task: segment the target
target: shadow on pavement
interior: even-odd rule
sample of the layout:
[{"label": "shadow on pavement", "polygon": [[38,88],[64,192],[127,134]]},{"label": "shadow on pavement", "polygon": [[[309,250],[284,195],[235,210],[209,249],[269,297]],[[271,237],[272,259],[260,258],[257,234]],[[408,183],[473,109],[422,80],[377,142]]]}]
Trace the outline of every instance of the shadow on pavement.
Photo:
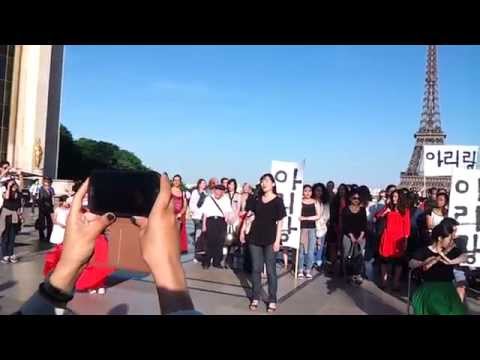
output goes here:
[{"label": "shadow on pavement", "polygon": [[129,307],[127,304],[119,304],[111,309],[106,315],[128,315]]},{"label": "shadow on pavement", "polygon": [[8,281],[2,284],[0,284],[0,291],[3,291],[12,287],[16,285],[17,283],[17,281],[13,281],[11,280],[9,281]]}]

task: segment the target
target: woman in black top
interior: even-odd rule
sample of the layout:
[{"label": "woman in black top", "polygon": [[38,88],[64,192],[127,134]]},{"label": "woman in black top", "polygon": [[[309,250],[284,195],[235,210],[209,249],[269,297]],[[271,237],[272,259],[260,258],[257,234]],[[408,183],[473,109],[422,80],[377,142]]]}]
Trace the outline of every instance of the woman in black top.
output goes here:
[{"label": "woman in black top", "polygon": [[462,315],[467,312],[454,286],[454,267],[459,264],[466,262],[466,255],[456,247],[452,235],[454,231],[452,226],[449,228],[444,222],[432,228],[432,245],[421,249],[416,252],[409,263],[410,268],[415,269],[421,269],[422,273],[423,283],[415,292],[412,299],[412,304],[415,314],[420,315]]},{"label": "woman in black top", "polygon": [[367,218],[365,208],[360,205],[361,203],[360,195],[358,191],[353,191],[350,195],[349,200],[350,204],[342,210],[341,218],[342,226],[342,234],[343,256],[346,266],[347,275],[350,275],[352,281],[359,286],[363,281],[361,274],[363,262],[363,250],[365,246],[365,238],[367,230]]},{"label": "woman in black top", "polygon": [[304,185],[303,190],[303,195],[301,215],[300,218],[301,238],[298,257],[298,278],[301,279],[305,277],[308,279],[312,279],[311,270],[313,266],[316,241],[316,222],[320,217],[320,205],[316,200],[312,198],[312,187],[309,185]]},{"label": "woman in black top", "polygon": [[2,256],[1,263],[17,263],[18,260],[14,254],[14,247],[16,234],[18,230],[18,226],[22,221],[22,213],[21,194],[18,185],[14,179],[7,182],[7,188],[4,194],[3,193],[4,201],[2,211],[0,217],[0,234],[2,234]]},{"label": "woman in black top", "polygon": [[[274,312],[277,308],[277,286],[276,261],[276,254],[280,248],[280,239],[282,227],[282,221],[286,214],[285,206],[283,200],[276,195],[275,180],[271,174],[264,174],[260,180],[261,190],[258,198],[249,209],[247,216],[254,216],[248,238],[252,264],[252,276],[253,294],[250,306],[250,310],[254,311],[258,308],[261,295],[262,284],[261,283],[261,273],[265,263],[267,272],[269,297],[267,311]],[[245,226],[243,226],[241,231],[242,233],[240,237],[241,241],[245,243]]]}]

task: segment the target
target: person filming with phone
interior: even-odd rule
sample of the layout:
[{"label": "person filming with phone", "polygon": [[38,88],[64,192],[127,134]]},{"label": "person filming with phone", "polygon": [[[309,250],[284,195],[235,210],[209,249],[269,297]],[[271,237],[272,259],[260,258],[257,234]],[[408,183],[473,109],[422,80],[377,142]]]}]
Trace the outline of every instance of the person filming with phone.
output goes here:
[{"label": "person filming with phone", "polygon": [[[184,272],[180,259],[180,246],[179,235],[172,198],[170,182],[166,173],[160,177],[160,189],[148,216],[135,216],[131,218],[132,223],[139,228],[139,238],[142,257],[150,269],[156,286],[160,309],[162,314],[200,314],[194,310],[193,303],[188,291]],[[22,306],[16,314],[21,315],[31,315],[38,314],[51,315],[55,314],[55,307],[66,308],[68,302],[74,298],[73,289],[78,278],[89,262],[93,254],[97,237],[116,221],[116,215],[111,212],[98,215],[83,207],[82,202],[88,191],[89,179],[87,179],[74,196],[69,216],[66,224],[62,255],[57,265],[51,274],[39,287],[38,291],[28,300]]]}]

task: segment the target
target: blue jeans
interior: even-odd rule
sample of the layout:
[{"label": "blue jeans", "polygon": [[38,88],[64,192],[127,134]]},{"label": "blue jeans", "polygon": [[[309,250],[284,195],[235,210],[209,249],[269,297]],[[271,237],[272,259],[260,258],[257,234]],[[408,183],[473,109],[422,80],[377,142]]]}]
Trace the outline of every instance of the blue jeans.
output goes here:
[{"label": "blue jeans", "polygon": [[252,276],[251,274],[253,292],[252,295],[252,300],[261,300],[261,294],[262,288],[261,275],[265,264],[267,273],[268,285],[268,303],[277,303],[277,288],[278,288],[276,268],[276,254],[273,250],[273,245],[261,246],[250,244],[249,247],[251,256],[252,268]]},{"label": "blue jeans", "polygon": [[308,246],[305,250],[303,243],[300,243],[298,261],[298,273],[303,272],[304,268],[309,272],[311,271],[313,265],[315,248],[316,242],[316,228],[310,229],[302,229],[302,231],[307,231]]},{"label": "blue jeans", "polygon": [[316,245],[315,256],[315,261],[317,265],[317,266],[321,266],[323,264],[325,256],[324,251],[324,246],[325,242],[326,234],[325,234],[319,238],[317,238],[317,243],[319,243],[320,244]]}]

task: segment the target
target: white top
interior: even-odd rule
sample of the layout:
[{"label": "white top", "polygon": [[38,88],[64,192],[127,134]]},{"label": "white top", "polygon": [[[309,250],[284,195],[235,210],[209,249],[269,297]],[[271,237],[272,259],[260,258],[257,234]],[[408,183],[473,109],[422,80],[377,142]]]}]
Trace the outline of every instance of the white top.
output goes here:
[{"label": "white top", "polygon": [[228,217],[233,214],[233,210],[228,197],[224,195],[219,199],[214,199],[219,206],[223,212],[223,215],[220,210],[215,204],[211,196],[209,196],[206,198],[204,203],[200,210],[202,214],[204,214],[207,218],[212,216],[221,217]]},{"label": "white top", "polygon": [[200,198],[200,194],[198,190],[196,188],[192,193],[189,204],[189,207],[191,211],[192,215],[192,219],[197,220],[201,220],[202,218],[202,213],[200,209],[198,208],[197,204]]},{"label": "white top", "polygon": [[70,209],[61,207],[57,207],[54,212],[56,222],[53,227],[52,233],[50,238],[50,242],[54,244],[60,244],[63,242],[65,230],[66,223],[69,212]]},{"label": "white top", "polygon": [[3,207],[4,198],[3,196],[6,191],[6,187],[5,186],[1,186],[0,189],[0,208]]},{"label": "white top", "polygon": [[433,210],[431,213],[432,223],[433,227],[439,225],[444,218],[444,216],[436,214]]}]

